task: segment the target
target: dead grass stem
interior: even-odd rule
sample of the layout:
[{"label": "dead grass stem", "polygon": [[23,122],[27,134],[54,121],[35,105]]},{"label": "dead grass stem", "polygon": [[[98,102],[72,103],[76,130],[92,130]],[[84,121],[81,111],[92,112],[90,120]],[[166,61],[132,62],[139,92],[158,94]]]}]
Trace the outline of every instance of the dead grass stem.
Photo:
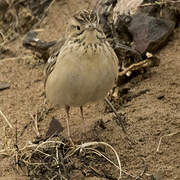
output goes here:
[{"label": "dead grass stem", "polygon": [[12,129],[13,127],[6,117],[0,109],[0,113],[1,115],[4,119],[10,128]]}]

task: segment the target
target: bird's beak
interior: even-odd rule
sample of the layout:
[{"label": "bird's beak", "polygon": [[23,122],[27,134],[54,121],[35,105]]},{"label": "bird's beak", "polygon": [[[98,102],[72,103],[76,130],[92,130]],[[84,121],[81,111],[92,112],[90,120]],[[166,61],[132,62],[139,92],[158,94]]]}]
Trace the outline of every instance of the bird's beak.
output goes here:
[{"label": "bird's beak", "polygon": [[94,31],[95,29],[95,27],[93,26],[91,26],[87,29],[90,31]]},{"label": "bird's beak", "polygon": [[93,24],[89,24],[86,28],[86,30],[90,31],[94,31],[96,29],[94,25]]}]

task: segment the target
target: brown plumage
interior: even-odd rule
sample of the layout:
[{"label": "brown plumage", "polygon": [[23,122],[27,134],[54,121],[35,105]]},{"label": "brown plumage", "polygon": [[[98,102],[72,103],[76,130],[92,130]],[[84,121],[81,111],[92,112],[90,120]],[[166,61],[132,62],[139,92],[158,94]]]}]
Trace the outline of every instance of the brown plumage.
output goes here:
[{"label": "brown plumage", "polygon": [[83,113],[82,106],[88,103],[97,101],[104,98],[108,92],[113,86],[118,75],[118,60],[116,55],[111,47],[107,41],[105,36],[98,23],[97,17],[94,13],[87,11],[80,11],[71,18],[67,30],[67,39],[61,49],[49,58],[48,63],[45,69],[46,79],[45,84],[45,88],[47,99],[52,103],[66,108],[67,116],[68,134],[70,137],[69,124],[69,112],[70,106],[77,107],[81,107],[81,114],[83,118]]}]

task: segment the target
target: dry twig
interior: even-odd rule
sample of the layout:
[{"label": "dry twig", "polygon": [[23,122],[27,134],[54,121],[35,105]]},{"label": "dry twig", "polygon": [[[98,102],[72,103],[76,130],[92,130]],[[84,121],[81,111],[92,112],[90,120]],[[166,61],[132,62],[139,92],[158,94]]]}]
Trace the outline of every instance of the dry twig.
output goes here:
[{"label": "dry twig", "polygon": [[4,35],[0,30],[0,34],[2,37],[3,41],[5,41],[5,36]]},{"label": "dry twig", "polygon": [[38,27],[42,22],[47,14],[47,13],[52,6],[56,0],[53,0],[49,5],[47,8],[46,10],[45,8],[45,10],[42,17],[39,21],[39,22],[34,25],[34,27]]},{"label": "dry twig", "polygon": [[180,133],[180,131],[176,132],[170,134],[164,135],[161,137],[160,138],[156,152],[159,152],[160,147],[161,143],[163,137],[169,137],[177,134]]},{"label": "dry twig", "polygon": [[34,129],[37,137],[40,137],[40,134],[38,128],[38,121],[37,123],[38,119],[37,115],[36,113],[35,118],[31,113],[30,115],[31,117],[34,122]]},{"label": "dry twig", "polygon": [[10,128],[14,128],[13,127],[6,117],[0,109],[0,112],[1,116],[2,116],[9,126]]},{"label": "dry twig", "polygon": [[149,66],[150,62],[151,61],[147,59],[143,61],[141,61],[141,62],[130,65],[129,67],[125,69],[121,72],[119,72],[119,76],[122,76],[129,72],[129,71],[136,70],[140,68]]},{"label": "dry twig", "polygon": [[105,101],[111,108],[115,114],[120,123],[121,126],[124,133],[126,134],[126,130],[120,116],[119,115],[114,107],[108,99],[109,98],[105,97]]}]

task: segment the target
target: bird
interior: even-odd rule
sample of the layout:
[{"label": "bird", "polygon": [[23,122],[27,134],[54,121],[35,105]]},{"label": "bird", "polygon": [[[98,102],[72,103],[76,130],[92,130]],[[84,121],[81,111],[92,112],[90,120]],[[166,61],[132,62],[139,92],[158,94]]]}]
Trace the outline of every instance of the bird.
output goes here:
[{"label": "bird", "polygon": [[67,116],[66,120],[67,124],[67,134],[71,141],[72,142],[69,124],[70,118],[70,107],[79,107],[82,119],[84,122],[83,107],[85,104],[92,103],[104,99],[110,90],[114,85],[118,77],[118,59],[114,51],[111,46],[108,42],[104,33],[100,25],[98,15],[91,10],[82,10],[75,13],[69,20],[66,31],[66,39],[63,45],[53,54],[49,58],[44,70],[45,74],[45,80],[44,85],[46,97],[51,104],[57,105],[61,108],[65,108]]}]

